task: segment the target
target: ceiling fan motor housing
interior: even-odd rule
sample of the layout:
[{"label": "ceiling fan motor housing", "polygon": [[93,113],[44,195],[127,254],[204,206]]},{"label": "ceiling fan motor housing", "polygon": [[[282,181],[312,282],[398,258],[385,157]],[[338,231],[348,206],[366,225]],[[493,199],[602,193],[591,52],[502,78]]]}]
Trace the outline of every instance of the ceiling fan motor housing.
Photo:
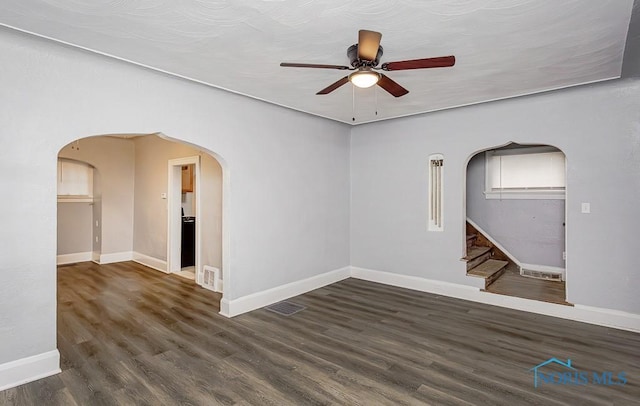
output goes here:
[{"label": "ceiling fan motor housing", "polygon": [[383,54],[383,47],[381,46],[378,47],[378,51],[375,60],[372,61],[362,60],[358,58],[358,44],[353,44],[355,45],[350,46],[347,51],[347,55],[350,61],[351,66],[355,68],[364,67],[374,67],[378,65],[381,58]]}]

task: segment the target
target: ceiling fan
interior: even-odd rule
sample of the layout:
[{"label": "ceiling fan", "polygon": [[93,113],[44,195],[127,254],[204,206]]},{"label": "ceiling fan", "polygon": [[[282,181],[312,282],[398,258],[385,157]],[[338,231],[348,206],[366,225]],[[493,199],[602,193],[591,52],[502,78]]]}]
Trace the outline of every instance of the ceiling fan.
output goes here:
[{"label": "ceiling fan", "polygon": [[279,65],[285,67],[312,68],[346,70],[353,70],[354,72],[319,91],[316,95],[323,95],[328,94],[350,81],[354,85],[361,88],[367,88],[377,84],[393,96],[398,97],[406,95],[409,91],[385,75],[375,71],[391,71],[417,69],[445,67],[452,67],[455,63],[455,56],[449,56],[401,61],[383,63],[380,67],[377,67],[384,50],[380,44],[382,33],[366,30],[360,30],[357,44],[350,46],[347,51],[351,66],[298,63],[290,63],[284,62]]}]

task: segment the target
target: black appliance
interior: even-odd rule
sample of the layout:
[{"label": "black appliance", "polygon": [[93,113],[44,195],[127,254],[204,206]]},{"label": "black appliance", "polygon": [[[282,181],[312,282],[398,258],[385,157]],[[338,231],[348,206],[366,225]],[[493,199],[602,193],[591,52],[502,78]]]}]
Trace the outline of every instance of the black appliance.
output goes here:
[{"label": "black appliance", "polygon": [[195,217],[186,217],[182,216],[182,227],[181,250],[181,268],[192,266],[195,266],[195,221]]}]

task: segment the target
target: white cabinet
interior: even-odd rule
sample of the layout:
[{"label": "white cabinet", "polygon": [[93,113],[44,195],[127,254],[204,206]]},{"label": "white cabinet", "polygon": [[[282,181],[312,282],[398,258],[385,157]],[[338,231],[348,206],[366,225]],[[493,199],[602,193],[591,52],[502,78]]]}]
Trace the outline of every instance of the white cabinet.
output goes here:
[{"label": "white cabinet", "polygon": [[58,159],[58,172],[57,193],[59,201],[92,201],[93,197],[93,167],[85,163],[71,160]]}]

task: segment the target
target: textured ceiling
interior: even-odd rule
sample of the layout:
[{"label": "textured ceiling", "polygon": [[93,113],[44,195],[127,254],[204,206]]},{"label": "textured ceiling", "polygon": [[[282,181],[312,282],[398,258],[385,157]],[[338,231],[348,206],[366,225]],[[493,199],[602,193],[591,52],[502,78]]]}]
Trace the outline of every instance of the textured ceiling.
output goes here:
[{"label": "textured ceiling", "polygon": [[[633,0],[329,0],[325,1],[253,0],[220,1],[210,0],[1,0],[0,5],[0,24],[76,45],[290,108],[352,124],[355,109],[355,124],[425,112],[619,77]],[[408,95],[396,99],[381,89],[354,89],[350,83],[325,96],[316,96],[316,92],[344,76],[344,72],[335,70],[280,68],[281,61],[348,65],[346,49],[356,42],[359,28],[382,32],[383,62],[450,55],[457,56],[454,68],[431,69],[389,72],[389,76],[411,91]]]}]

